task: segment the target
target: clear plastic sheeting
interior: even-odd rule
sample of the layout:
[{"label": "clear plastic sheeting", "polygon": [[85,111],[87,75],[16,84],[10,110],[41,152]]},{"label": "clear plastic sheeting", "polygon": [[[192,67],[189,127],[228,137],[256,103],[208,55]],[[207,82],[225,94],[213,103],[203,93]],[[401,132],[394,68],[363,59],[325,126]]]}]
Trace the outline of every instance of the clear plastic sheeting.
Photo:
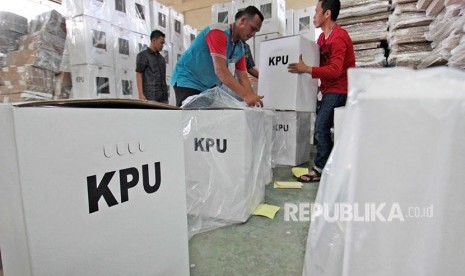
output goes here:
[{"label": "clear plastic sheeting", "polygon": [[271,173],[272,123],[273,113],[262,109],[242,107],[245,109],[215,109],[183,110],[183,130],[185,154],[185,169],[187,193],[187,205],[189,236],[231,224],[245,222],[259,203],[263,202],[264,198],[265,185],[271,181]]},{"label": "clear plastic sheeting", "polygon": [[54,76],[55,74],[51,71],[39,68],[32,66],[21,66],[17,67],[3,67],[0,72],[0,90],[2,86],[28,86],[32,91],[45,92],[51,92],[54,86]]},{"label": "clear plastic sheeting", "polygon": [[62,4],[64,8],[67,17],[73,17],[81,15],[86,15],[94,17],[99,19],[111,21],[110,4],[110,0],[62,0]]},{"label": "clear plastic sheeting", "polygon": [[390,53],[393,54],[398,54],[402,53],[403,54],[409,53],[424,52],[428,52],[432,51],[431,43],[427,42],[419,42],[421,43],[403,44],[396,44],[391,46],[390,49]]},{"label": "clear plastic sheeting", "polygon": [[465,191],[463,183],[465,176],[465,145],[463,141],[465,126],[465,72],[443,67],[418,71],[400,68],[378,69],[357,69],[349,71],[349,96],[341,133],[324,169],[315,203],[321,209],[314,209],[307,242],[303,275],[321,276],[398,275],[462,275],[465,270],[465,263],[463,231],[465,224],[463,195]]},{"label": "clear plastic sheeting", "polygon": [[420,26],[426,26],[430,24],[434,19],[434,17],[430,17],[426,16],[424,12],[420,12],[418,13],[406,13],[397,15],[393,14],[389,17],[389,30],[393,30]]},{"label": "clear plastic sheeting", "polygon": [[22,36],[19,40],[19,45],[18,50],[34,50],[41,49],[49,51],[54,53],[59,56],[63,54],[65,45],[65,38],[60,37],[46,32],[39,31],[34,33]]},{"label": "clear plastic sheeting", "polygon": [[357,17],[349,17],[341,19],[338,18],[337,23],[341,25],[342,26],[350,25],[360,23],[370,22],[381,21],[387,21],[390,14],[391,14],[388,10],[387,12],[382,12],[380,13]]},{"label": "clear plastic sheeting", "polygon": [[339,14],[338,19],[349,18],[347,17],[365,16],[388,11],[390,6],[389,1],[385,0],[380,0],[375,2],[366,4],[361,6],[350,7],[342,9],[341,10]]},{"label": "clear plastic sheeting", "polygon": [[463,69],[465,69],[465,37],[464,35],[461,39],[460,44],[451,51],[451,56],[448,62],[449,66],[456,68]]},{"label": "clear plastic sheeting", "polygon": [[28,50],[16,51],[9,53],[6,65],[9,66],[18,66],[33,65],[33,66],[53,71],[58,73],[61,63],[61,56],[54,52],[45,50],[40,48],[35,50]]},{"label": "clear plastic sheeting", "polygon": [[274,117],[273,128],[275,135],[273,146],[273,166],[296,166],[309,161],[310,157],[311,115],[311,112],[281,111],[276,111],[276,116]]},{"label": "clear plastic sheeting", "polygon": [[197,95],[191,96],[185,99],[182,104],[181,108],[233,108],[242,109],[246,108],[246,104],[238,99],[237,96],[233,96],[234,92],[230,91],[227,87],[223,86],[222,88],[218,87],[213,88],[205,91]]},{"label": "clear plastic sheeting", "polygon": [[347,0],[341,2],[341,9],[344,9],[352,7],[359,6],[376,3],[379,1],[377,0]]},{"label": "clear plastic sheeting", "polygon": [[382,54],[378,54],[373,56],[368,56],[357,58],[356,59],[356,67],[360,67],[364,68],[368,67],[373,68],[378,68],[385,67],[387,64],[386,57]]},{"label": "clear plastic sheeting", "polygon": [[447,65],[448,61],[451,56],[451,52],[455,47],[459,45],[461,38],[463,34],[452,33],[444,40],[432,51],[431,55],[427,56],[418,66],[419,69],[434,66],[443,65]]},{"label": "clear plastic sheeting", "polygon": [[414,53],[413,53],[390,54],[387,60],[389,66],[405,67],[416,68],[425,58],[431,54],[431,52],[416,52]]},{"label": "clear plastic sheeting", "polygon": [[389,44],[392,45],[410,43],[414,43],[423,42],[427,41],[425,37],[425,34],[428,30],[428,26],[420,26],[418,27],[414,27],[402,29],[395,30],[389,33]]},{"label": "clear plastic sheeting", "polygon": [[4,11],[0,11],[0,30],[7,30],[12,31],[18,33],[25,34],[27,33],[28,23],[27,18],[24,17],[14,13]]},{"label": "clear plastic sheeting", "polygon": [[64,17],[58,12],[53,10],[41,14],[32,19],[29,25],[29,33],[34,33],[39,31],[50,34],[60,37],[64,39],[66,38],[67,31],[66,26],[66,21]]},{"label": "clear plastic sheeting", "polygon": [[382,40],[387,40],[387,21],[375,21],[377,22],[360,23],[344,26],[344,28],[349,34],[353,42],[357,43],[378,42]]},{"label": "clear plastic sheeting", "polygon": [[428,32],[426,32],[425,36],[428,41],[433,41],[433,47],[450,35],[454,30],[461,31],[465,23],[464,17],[460,15],[463,14],[463,7],[455,5],[453,6],[449,6],[446,8],[446,12],[440,15],[430,24]]}]

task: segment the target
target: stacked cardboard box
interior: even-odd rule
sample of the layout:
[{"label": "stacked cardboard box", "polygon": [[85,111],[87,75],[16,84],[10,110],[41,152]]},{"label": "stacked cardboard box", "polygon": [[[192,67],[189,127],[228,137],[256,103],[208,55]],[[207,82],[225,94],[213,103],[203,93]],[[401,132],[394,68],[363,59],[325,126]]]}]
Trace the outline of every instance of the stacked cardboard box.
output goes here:
[{"label": "stacked cardboard box", "polygon": [[19,37],[27,33],[28,23],[26,18],[13,13],[1,11],[0,14],[0,66],[4,66],[7,58],[7,54],[18,49],[18,41]]}]

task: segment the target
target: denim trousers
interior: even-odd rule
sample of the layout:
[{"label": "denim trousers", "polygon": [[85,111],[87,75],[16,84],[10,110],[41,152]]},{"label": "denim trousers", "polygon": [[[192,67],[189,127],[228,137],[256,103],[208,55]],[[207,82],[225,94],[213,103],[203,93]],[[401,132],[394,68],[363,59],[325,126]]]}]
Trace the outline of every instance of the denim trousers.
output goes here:
[{"label": "denim trousers", "polygon": [[347,94],[325,93],[322,98],[321,102],[317,111],[315,126],[314,140],[315,140],[317,152],[314,162],[314,168],[321,172],[326,164],[330,154],[333,147],[333,142],[331,138],[331,134],[330,130],[333,126],[334,116],[334,108],[340,107],[345,105],[347,97]]}]

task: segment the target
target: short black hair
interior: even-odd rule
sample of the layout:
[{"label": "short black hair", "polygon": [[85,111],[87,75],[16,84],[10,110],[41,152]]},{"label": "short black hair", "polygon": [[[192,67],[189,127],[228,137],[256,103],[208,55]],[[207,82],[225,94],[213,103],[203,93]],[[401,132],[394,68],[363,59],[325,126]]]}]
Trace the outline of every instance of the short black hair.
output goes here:
[{"label": "short black hair", "polygon": [[156,30],[152,31],[152,32],[150,36],[150,40],[152,41],[154,39],[158,39],[160,37],[165,37],[165,34],[159,30]]},{"label": "short black hair", "polygon": [[341,3],[340,5],[340,0],[319,0],[321,3],[323,11],[323,13],[330,9],[331,13],[331,19],[334,21],[336,21],[338,17],[340,11]]},{"label": "short black hair", "polygon": [[256,15],[258,15],[261,21],[263,22],[264,18],[263,14],[261,13],[259,9],[254,6],[249,6],[243,10],[237,12],[235,16],[235,20],[238,20],[240,17],[245,16],[249,19],[253,18]]}]

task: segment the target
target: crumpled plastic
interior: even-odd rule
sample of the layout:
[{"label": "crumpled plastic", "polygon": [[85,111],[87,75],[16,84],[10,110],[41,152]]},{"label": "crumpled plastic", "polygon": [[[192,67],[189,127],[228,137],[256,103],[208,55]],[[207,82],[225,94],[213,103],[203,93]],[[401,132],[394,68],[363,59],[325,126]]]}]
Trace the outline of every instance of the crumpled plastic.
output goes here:
[{"label": "crumpled plastic", "polygon": [[[304,264],[303,275],[324,276],[394,275],[424,275],[432,273],[436,275],[461,275],[465,269],[463,254],[465,243],[462,230],[465,226],[463,195],[465,191],[463,180],[465,176],[465,145],[462,138],[465,131],[465,72],[443,67],[416,71],[403,68],[368,69],[349,70],[349,94],[342,131],[323,172],[314,206],[323,206],[324,210],[313,214],[308,236]],[[398,206],[404,219],[388,217],[394,206]],[[387,221],[371,214],[376,208],[380,208],[380,213]],[[348,215],[342,214],[342,203],[353,209],[345,208]],[[415,215],[413,210],[421,211],[421,217]]]},{"label": "crumpled plastic", "polygon": [[216,87],[207,90],[197,95],[191,96],[185,99],[182,104],[180,108],[187,108],[191,109],[196,108],[231,108],[244,109],[247,107],[245,103],[237,98],[237,96],[233,96],[232,91],[225,89],[229,89],[224,86],[220,87]]}]

